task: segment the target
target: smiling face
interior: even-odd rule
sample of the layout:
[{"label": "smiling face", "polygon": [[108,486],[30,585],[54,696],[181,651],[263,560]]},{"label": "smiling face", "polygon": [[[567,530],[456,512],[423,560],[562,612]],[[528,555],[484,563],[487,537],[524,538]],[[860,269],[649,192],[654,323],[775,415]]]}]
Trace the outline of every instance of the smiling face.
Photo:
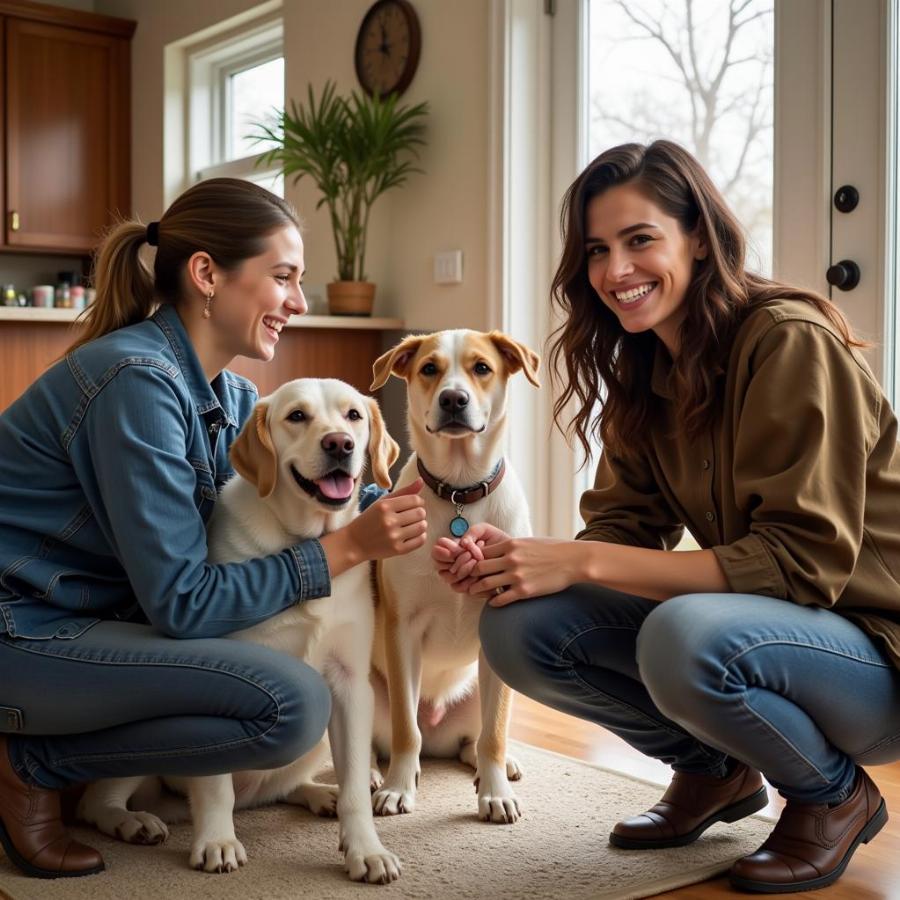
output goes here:
[{"label": "smiling face", "polygon": [[696,260],[705,258],[706,247],[697,234],[685,234],[679,222],[665,213],[634,183],[626,183],[608,189],[588,202],[585,215],[585,248],[588,264],[588,279],[604,304],[611,309],[627,332],[636,333],[652,329],[674,357],[678,350],[678,331],[685,314],[685,298],[693,273]]},{"label": "smiling face", "polygon": [[268,419],[270,433],[278,461],[278,479],[290,483],[321,506],[330,509],[342,508],[348,504],[354,494],[365,465],[370,427],[369,405],[366,399],[348,385],[333,379],[300,379],[282,387],[270,398]]},{"label": "smiling face", "polygon": [[211,315],[206,324],[215,330],[216,343],[222,356],[228,358],[239,355],[265,361],[272,359],[282,329],[292,315],[303,315],[308,309],[301,285],[305,265],[303,242],[296,227],[290,225],[270,234],[266,241],[266,249],[262,254],[245,260],[236,271],[220,275],[215,281],[215,295],[211,303]]},{"label": "smiling face", "polygon": [[242,477],[255,484],[261,496],[292,510],[311,503],[321,511],[332,512],[349,507],[353,503],[368,456],[371,460],[375,481],[382,486],[390,486],[388,469],[396,459],[398,448],[385,429],[377,402],[337,379],[298,379],[284,384],[268,397],[260,401],[231,448],[231,459],[235,469]]}]

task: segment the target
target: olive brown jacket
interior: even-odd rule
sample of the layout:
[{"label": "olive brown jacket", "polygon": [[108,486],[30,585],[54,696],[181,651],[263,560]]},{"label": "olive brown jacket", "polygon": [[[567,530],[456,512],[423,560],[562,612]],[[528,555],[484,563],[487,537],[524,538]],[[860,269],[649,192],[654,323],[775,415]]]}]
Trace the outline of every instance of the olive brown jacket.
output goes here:
[{"label": "olive brown jacket", "polygon": [[651,385],[658,411],[645,451],[626,459],[602,453],[593,489],[584,493],[580,506],[586,527],[576,537],[656,549],[673,549],[685,526],[703,548],[713,549],[733,592],[776,597],[801,604],[828,607],[857,621],[868,632],[883,640],[892,659],[900,668],[900,450],[897,443],[897,420],[874,375],[856,350],[847,347],[833,325],[811,303],[780,299],[753,310],[737,331],[722,384],[720,414],[705,435],[690,441],[677,427],[675,400],[669,381],[671,361],[661,343],[655,358]]}]

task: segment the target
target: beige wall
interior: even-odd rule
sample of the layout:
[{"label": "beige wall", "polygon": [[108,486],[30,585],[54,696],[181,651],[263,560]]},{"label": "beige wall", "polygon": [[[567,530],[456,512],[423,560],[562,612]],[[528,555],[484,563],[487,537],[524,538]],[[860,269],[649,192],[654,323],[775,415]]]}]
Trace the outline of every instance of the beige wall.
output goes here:
[{"label": "beige wall", "polygon": [[[422,53],[418,72],[403,101],[414,103],[427,99],[430,105],[428,141],[420,163],[426,174],[412,176],[407,185],[380,198],[373,211],[367,253],[368,274],[378,285],[375,314],[401,316],[409,329],[490,326],[486,295],[488,287],[488,41],[489,3],[485,0],[414,0],[422,28]],[[135,212],[144,218],[159,217],[163,207],[163,63],[165,46],[248,10],[256,4],[244,0],[94,0],[94,11],[138,20],[132,47],[133,87],[133,196]],[[331,77],[342,91],[357,87],[352,58],[356,31],[371,0],[286,0],[284,9],[287,98],[305,96],[307,82],[319,87]],[[317,196],[311,185],[303,183],[287,192],[306,220],[307,280],[313,283],[327,283],[335,274],[333,243],[325,211],[314,212]],[[436,286],[432,280],[432,253],[448,249],[464,251],[464,280],[460,286]]]}]

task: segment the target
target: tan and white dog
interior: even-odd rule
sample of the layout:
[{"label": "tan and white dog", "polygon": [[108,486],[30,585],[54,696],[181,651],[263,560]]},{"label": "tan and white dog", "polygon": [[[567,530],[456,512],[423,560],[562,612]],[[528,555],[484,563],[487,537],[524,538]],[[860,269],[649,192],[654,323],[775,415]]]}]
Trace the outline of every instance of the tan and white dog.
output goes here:
[{"label": "tan and white dog", "polygon": [[[369,664],[374,628],[374,606],[370,567],[366,562],[333,578],[331,596],[301,603],[231,637],[263,644],[302,659],[322,673],[331,690],[333,704],[329,733],[339,789],[312,782],[327,753],[326,741],[290,765],[276,769],[201,778],[164,778],[166,785],[189,797],[194,829],[190,865],[210,871],[231,871],[246,862],[246,852],[234,832],[233,810],[282,801],[299,804],[320,815],[338,814],[345,867],[353,880],[387,883],[400,876],[400,860],[382,846],[374,828],[370,791],[370,766],[374,707]],[[398,447],[386,432],[377,402],[338,380],[299,379],[285,384],[260,402],[230,449],[236,475],[222,491],[208,529],[210,562],[236,561],[276,553],[304,539],[313,538],[345,526],[357,515],[359,483],[369,453],[375,482],[390,486],[388,470],[398,455]],[[100,781],[90,786],[80,802],[79,816],[112,836],[143,843],[155,843],[167,836],[166,825],[152,813],[129,811],[128,800],[140,802],[158,792],[160,779],[135,778]]]},{"label": "tan and white dog", "polygon": [[373,795],[374,810],[383,816],[413,811],[420,772],[419,756],[457,757],[475,769],[479,819],[502,823],[516,822],[522,810],[509,782],[522,776],[518,764],[505,754],[512,693],[490,669],[480,648],[478,625],[484,602],[454,592],[439,578],[429,554],[438,538],[454,534],[450,521],[489,522],[513,536],[531,535],[528,506],[517,476],[502,458],[507,414],[507,380],[520,369],[535,387],[540,360],[534,352],[501,333],[457,330],[408,337],[374,363],[372,391],[395,375],[407,381],[409,435],[413,451],[397,481],[399,488],[422,476],[429,536],[425,546],[400,559],[387,559],[378,565],[379,594],[373,659],[376,702],[375,745],[378,755],[391,758],[385,783]]}]

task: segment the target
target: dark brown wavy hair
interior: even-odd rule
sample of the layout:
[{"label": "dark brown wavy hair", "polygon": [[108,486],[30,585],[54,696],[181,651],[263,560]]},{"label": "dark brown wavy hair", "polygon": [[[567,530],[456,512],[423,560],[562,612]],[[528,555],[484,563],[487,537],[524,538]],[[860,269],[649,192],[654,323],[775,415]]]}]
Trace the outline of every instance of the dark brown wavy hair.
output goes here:
[{"label": "dark brown wavy hair", "polygon": [[[551,299],[565,321],[550,335],[550,377],[558,389],[553,421],[569,439],[575,435],[589,458],[592,436],[617,455],[630,456],[646,446],[654,419],[655,400],[649,385],[658,340],[652,330],[629,335],[614,314],[600,299],[588,280],[585,227],[586,208],[592,199],[612,187],[632,183],[669,216],[677,220],[685,235],[699,229],[708,249],[707,257],[697,261],[685,298],[686,313],[680,329],[680,350],[672,368],[679,426],[690,440],[705,432],[717,414],[720,385],[737,328],[752,309],[777,298],[807,301],[829,319],[848,346],[866,346],[854,337],[844,316],[831,301],[814,292],[780,283],[744,269],[746,243],[741,226],[699,162],[680,145],[660,139],[646,146],[631,142],[609,149],[592,161],[565,193],[561,214],[563,254],[551,286]],[[572,397],[578,410],[565,426],[560,421]]]}]

